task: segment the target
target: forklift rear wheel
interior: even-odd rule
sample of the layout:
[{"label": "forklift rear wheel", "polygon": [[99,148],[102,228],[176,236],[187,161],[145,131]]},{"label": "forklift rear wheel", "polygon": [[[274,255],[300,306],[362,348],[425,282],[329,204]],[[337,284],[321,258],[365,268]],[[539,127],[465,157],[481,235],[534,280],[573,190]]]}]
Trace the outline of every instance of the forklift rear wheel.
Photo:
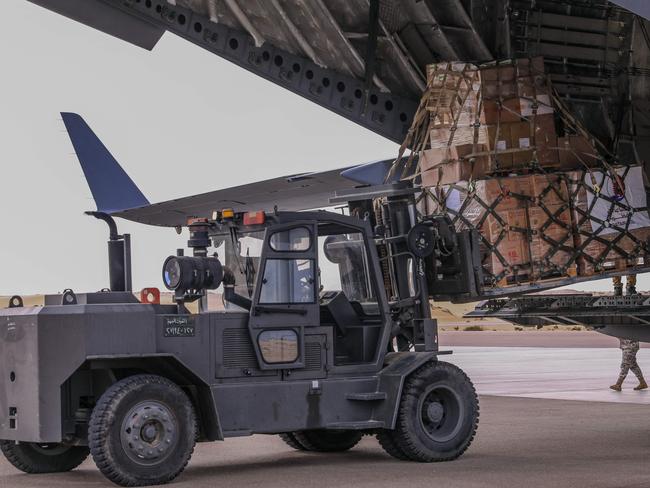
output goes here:
[{"label": "forklift rear wheel", "polygon": [[395,430],[384,432],[409,460],[421,462],[432,462],[454,460],[465,452],[473,440],[478,425],[479,413],[478,397],[472,383],[462,370],[451,364],[443,362],[429,362],[407,378],[400,403]]},{"label": "forklift rear wheel", "polygon": [[352,430],[312,430],[308,431],[303,431],[295,432],[294,436],[298,443],[302,445],[305,450],[321,452],[339,452],[346,451],[354,447],[361,440],[363,433]]},{"label": "forklift rear wheel", "polygon": [[193,452],[196,439],[196,416],[191,402],[185,393],[174,383],[162,377],[153,375],[136,375],[124,379],[111,386],[102,396],[92,412],[89,428],[89,441],[90,451],[99,470],[111,481],[122,486],[142,486],[166,483],[174,479],[183,471]]},{"label": "forklift rear wheel", "polygon": [[22,471],[29,474],[37,474],[63,472],[69,471],[77,467],[87,458],[89,451],[87,447],[81,446],[71,446],[55,443],[35,443],[17,442],[8,440],[4,440],[0,442],[0,449],[6,458],[13,466]]},{"label": "forklift rear wheel", "polygon": [[307,450],[296,438],[294,433],[289,432],[285,433],[279,434],[279,437],[288,445],[294,449],[299,450],[305,451]]}]

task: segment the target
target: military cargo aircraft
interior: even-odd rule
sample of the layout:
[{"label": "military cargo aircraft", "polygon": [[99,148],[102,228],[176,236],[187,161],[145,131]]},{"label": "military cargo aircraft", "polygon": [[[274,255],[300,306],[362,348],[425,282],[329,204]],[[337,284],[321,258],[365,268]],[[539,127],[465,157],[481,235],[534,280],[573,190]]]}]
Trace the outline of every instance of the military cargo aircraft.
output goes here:
[{"label": "military cargo aircraft", "polygon": [[[649,5],[644,0],[574,0],[453,0],[441,2],[408,0],[341,1],[337,0],[295,0],[260,2],[242,0],[30,0],[42,6],[145,49],[152,50],[165,32],[170,32],[245,69],[400,144],[409,128],[426,80],[426,65],[441,60],[484,61],[507,58],[541,56],[558,95],[590,132],[617,157],[634,165],[650,162],[650,64]],[[244,210],[281,208],[299,210],[331,205],[333,195],[383,183],[391,160],[353,166],[339,170],[290,176],[151,205],[106,150],[102,152],[110,169],[107,174],[85,163],[98,148],[84,148],[83,140],[98,142],[81,119],[69,113],[64,118],[72,137],[100,211],[147,224],[177,227],[185,224],[189,216],[204,215],[223,206]],[[612,335],[650,339],[650,330],[641,300],[586,296],[542,298],[528,296],[503,302],[491,300],[474,314],[498,316],[527,325],[550,323],[584,323]],[[100,181],[111,181],[119,193],[103,191]]]}]

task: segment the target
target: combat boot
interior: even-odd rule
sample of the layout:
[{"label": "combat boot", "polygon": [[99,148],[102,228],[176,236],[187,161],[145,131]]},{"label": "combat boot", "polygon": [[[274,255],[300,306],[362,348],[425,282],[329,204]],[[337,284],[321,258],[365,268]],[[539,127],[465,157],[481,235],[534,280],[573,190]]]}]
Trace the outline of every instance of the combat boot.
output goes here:
[{"label": "combat boot", "polygon": [[634,285],[627,285],[626,288],[626,295],[630,296],[632,295],[636,295],[637,293],[636,286]]},{"label": "combat boot", "polygon": [[634,388],[635,391],[639,391],[643,390],[648,389],[648,385],[645,380],[641,380],[638,386]]},{"label": "combat boot", "polygon": [[622,385],[618,383],[614,384],[615,385],[610,386],[610,390],[611,389],[618,392],[622,391]]},{"label": "combat boot", "polygon": [[623,288],[622,284],[620,285],[615,285],[614,288],[614,296],[618,297],[623,296]]}]

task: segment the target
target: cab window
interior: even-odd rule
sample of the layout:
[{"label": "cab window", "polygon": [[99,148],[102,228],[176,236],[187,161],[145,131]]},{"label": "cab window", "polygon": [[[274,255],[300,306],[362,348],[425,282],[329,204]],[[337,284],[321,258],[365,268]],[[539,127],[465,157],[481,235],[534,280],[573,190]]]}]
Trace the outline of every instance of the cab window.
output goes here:
[{"label": "cab window", "polygon": [[299,354],[298,339],[298,334],[293,330],[269,330],[261,333],[258,337],[258,342],[262,356],[265,362],[269,364],[286,363],[295,362],[298,358]]},{"label": "cab window", "polygon": [[303,227],[298,227],[278,232],[271,235],[269,242],[271,248],[277,252],[297,252],[310,250],[311,245],[311,234],[307,228]]},{"label": "cab window", "polygon": [[260,295],[259,304],[284,304],[315,303],[314,261],[309,259],[267,259],[265,266]]}]

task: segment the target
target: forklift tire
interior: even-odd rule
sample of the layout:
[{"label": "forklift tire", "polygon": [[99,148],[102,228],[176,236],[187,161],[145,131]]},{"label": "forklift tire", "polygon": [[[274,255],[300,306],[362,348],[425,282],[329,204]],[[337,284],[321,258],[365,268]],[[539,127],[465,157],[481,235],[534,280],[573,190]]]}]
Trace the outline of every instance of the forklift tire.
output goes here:
[{"label": "forklift tire", "polygon": [[13,466],[22,471],[29,474],[39,474],[48,473],[67,472],[72,470],[78,466],[88,457],[89,449],[84,446],[69,446],[61,444],[16,442],[8,440],[0,441],[0,449],[6,458]]},{"label": "forklift tire", "polygon": [[135,375],[124,379],[114,384],[103,394],[92,412],[89,428],[89,445],[92,456],[98,468],[107,479],[121,486],[142,486],[162,484],[172,481],[183,471],[193,452],[196,440],[197,426],[195,411],[189,398],[175,383],[157,375]]},{"label": "forklift tire", "polygon": [[438,462],[456,459],[465,452],[473,440],[477,429],[479,417],[479,403],[473,384],[463,371],[454,365],[443,362],[429,362],[420,368],[407,378],[401,397],[395,430],[385,432],[399,450],[411,461],[424,462]]},{"label": "forklift tire", "polygon": [[289,432],[285,433],[279,434],[279,436],[286,444],[294,449],[302,451],[306,451],[307,450],[296,438],[294,433]]},{"label": "forklift tire", "polygon": [[395,442],[392,435],[391,431],[383,430],[377,433],[376,437],[380,445],[386,453],[396,459],[406,461],[410,459],[399,447]]},{"label": "forklift tire", "polygon": [[346,451],[356,446],[363,436],[363,433],[355,430],[311,430],[309,431],[303,431],[295,432],[294,436],[298,443],[302,445],[304,449],[308,451],[325,452],[341,452]]}]

